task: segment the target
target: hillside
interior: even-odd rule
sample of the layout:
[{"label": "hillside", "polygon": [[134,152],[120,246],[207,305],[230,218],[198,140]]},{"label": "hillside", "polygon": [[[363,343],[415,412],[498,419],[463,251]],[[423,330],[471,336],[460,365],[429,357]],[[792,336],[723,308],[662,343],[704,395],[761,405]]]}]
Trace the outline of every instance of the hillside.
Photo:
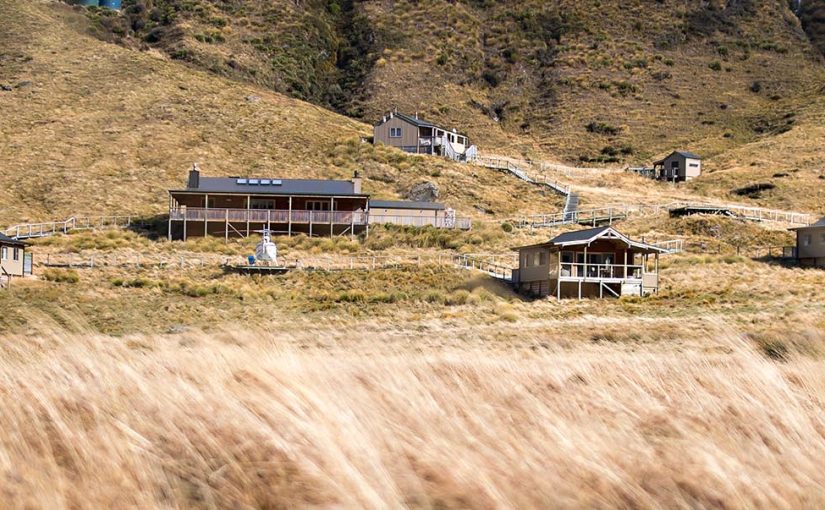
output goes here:
[{"label": "hillside", "polygon": [[[812,87],[825,78],[822,56],[811,46],[801,24],[785,0],[720,2],[670,0],[631,3],[521,0],[517,2],[460,1],[332,2],[304,1],[248,2],[156,0],[134,4],[120,17],[93,11],[100,32],[131,47],[152,47],[214,73],[256,83],[370,121],[392,106],[465,129],[483,148],[563,158],[570,161],[631,162],[645,159],[676,146],[689,146],[710,156],[764,137],[775,109],[791,110],[819,92]],[[800,13],[813,40],[818,41],[819,9],[813,1]]]},{"label": "hillside", "polygon": [[430,181],[440,185],[441,199],[465,214],[482,216],[484,211],[506,214],[521,210],[558,210],[559,200],[524,184],[501,178],[498,172],[477,168],[468,173],[466,167],[431,158],[409,157],[395,151],[359,144],[359,137],[371,132],[368,126],[318,107],[251,85],[218,77],[184,65],[154,51],[139,52],[101,41],[90,35],[91,25],[83,13],[57,2],[24,3],[4,0],[0,2],[0,71],[0,83],[12,90],[0,90],[0,109],[5,113],[0,129],[0,178],[5,184],[0,192],[0,224],[88,213],[109,214],[121,213],[158,214],[166,207],[166,189],[180,185],[193,161],[198,161],[207,175],[256,175],[289,178],[349,178],[356,169],[365,174],[365,189],[380,197],[395,198],[417,182]]}]

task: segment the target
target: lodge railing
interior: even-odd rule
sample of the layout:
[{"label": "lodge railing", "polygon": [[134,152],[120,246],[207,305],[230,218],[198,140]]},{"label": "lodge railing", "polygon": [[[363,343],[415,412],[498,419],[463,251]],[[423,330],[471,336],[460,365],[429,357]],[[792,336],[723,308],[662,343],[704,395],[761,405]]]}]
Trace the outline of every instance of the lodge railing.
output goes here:
[{"label": "lodge railing", "polygon": [[215,221],[260,223],[265,224],[326,224],[362,226],[368,224],[389,224],[405,226],[422,227],[431,226],[436,228],[466,230],[472,229],[472,220],[466,217],[399,215],[373,215],[363,211],[334,211],[233,209],[219,208],[190,208],[175,208],[170,210],[170,219],[174,221]]},{"label": "lodge railing", "polygon": [[170,219],[176,221],[180,220],[193,221],[218,221],[264,223],[297,223],[361,225],[365,225],[368,220],[367,212],[359,211],[322,211],[300,210],[272,210],[209,208],[178,208],[170,210]]}]

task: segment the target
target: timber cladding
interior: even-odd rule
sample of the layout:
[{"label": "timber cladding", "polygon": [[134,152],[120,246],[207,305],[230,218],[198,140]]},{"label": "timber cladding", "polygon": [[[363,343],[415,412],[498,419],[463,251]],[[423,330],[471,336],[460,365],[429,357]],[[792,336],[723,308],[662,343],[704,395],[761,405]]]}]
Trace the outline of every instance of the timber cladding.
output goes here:
[{"label": "timber cladding", "polygon": [[[417,126],[397,116],[395,116],[380,124],[374,127],[374,139],[375,143],[380,143],[399,148],[405,148],[414,152],[418,149],[419,130]],[[391,136],[392,130],[400,130],[400,136]]]},{"label": "timber cladding", "polygon": [[25,243],[7,238],[4,239],[0,239],[0,268],[2,268],[1,274],[7,273],[12,276],[24,276]]}]

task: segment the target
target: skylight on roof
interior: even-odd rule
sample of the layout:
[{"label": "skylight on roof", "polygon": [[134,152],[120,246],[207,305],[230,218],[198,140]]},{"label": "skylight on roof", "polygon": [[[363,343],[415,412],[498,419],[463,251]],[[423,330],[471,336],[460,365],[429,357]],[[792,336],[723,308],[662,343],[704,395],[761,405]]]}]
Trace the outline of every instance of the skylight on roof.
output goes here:
[{"label": "skylight on roof", "polygon": [[243,178],[239,178],[236,180],[236,184],[240,185],[244,185],[247,184],[247,179]]},{"label": "skylight on roof", "polygon": [[270,185],[271,183],[271,179],[261,179],[260,182],[261,185]]},{"label": "skylight on roof", "polygon": [[249,179],[248,182],[249,185],[258,185],[259,183],[259,179]]}]

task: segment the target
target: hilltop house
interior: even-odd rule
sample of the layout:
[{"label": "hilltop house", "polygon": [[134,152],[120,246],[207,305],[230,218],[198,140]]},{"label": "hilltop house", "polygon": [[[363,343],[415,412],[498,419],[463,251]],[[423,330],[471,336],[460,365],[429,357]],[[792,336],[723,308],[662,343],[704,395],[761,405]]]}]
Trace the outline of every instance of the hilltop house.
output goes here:
[{"label": "hilltop house", "polygon": [[475,159],[477,152],[475,146],[470,145],[468,137],[459,133],[454,129],[450,130],[421,119],[418,115],[410,116],[395,112],[390,112],[374,125],[374,143],[392,146],[409,153],[439,155],[457,161],[469,161]]},{"label": "hilltop house", "polygon": [[368,234],[370,223],[391,223],[421,226],[430,225],[442,228],[470,229],[471,223],[468,218],[449,218],[443,205],[417,202],[376,201],[378,215],[370,219],[371,202],[368,194],[362,192],[361,179],[357,174],[350,180],[285,179],[226,177],[202,177],[196,164],[190,171],[186,188],[169,190],[169,213],[168,238],[184,240],[191,236],[249,236],[251,232],[266,229],[275,234],[305,233],[311,236],[354,235],[364,232]]},{"label": "hilltop house", "polygon": [[802,227],[791,229],[796,232],[797,242],[794,257],[801,266],[812,267],[825,267],[825,216],[815,223],[806,227]]},{"label": "hilltop house", "polygon": [[[553,294],[559,299],[566,297],[596,297],[630,295],[642,296],[659,290],[658,266],[659,254],[668,252],[664,249],[642,242],[634,241],[608,226],[561,234],[544,243],[514,248],[519,254],[519,268],[513,272],[513,282],[520,292],[542,297]],[[651,255],[655,256],[652,267],[648,260]]]},{"label": "hilltop house", "polygon": [[689,181],[701,175],[702,163],[702,157],[686,151],[675,151],[666,157],[653,163],[652,177],[657,179],[666,181],[675,182]]},{"label": "hilltop house", "polygon": [[12,238],[0,233],[0,283],[7,283],[11,277],[27,274],[31,274],[31,259],[30,254],[27,258],[26,249],[27,245],[25,242]]}]

